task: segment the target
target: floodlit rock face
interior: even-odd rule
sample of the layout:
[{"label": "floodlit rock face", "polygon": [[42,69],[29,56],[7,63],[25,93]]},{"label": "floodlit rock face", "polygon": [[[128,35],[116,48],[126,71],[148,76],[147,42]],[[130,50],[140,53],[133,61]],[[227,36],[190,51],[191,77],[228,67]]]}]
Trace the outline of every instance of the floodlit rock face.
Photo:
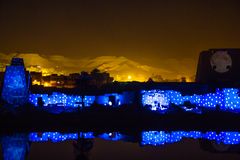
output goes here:
[{"label": "floodlit rock face", "polygon": [[179,78],[176,73],[171,71],[171,69],[166,68],[157,68],[150,66],[141,64],[137,62],[131,60],[125,57],[120,56],[102,56],[94,58],[87,58],[73,59],[62,56],[56,55],[48,56],[42,55],[35,53],[24,53],[12,54],[8,55],[0,53],[1,55],[0,60],[1,66],[4,66],[11,61],[9,60],[14,56],[24,59],[25,65],[28,70],[32,71],[41,72],[45,75],[54,74],[62,74],[66,75],[72,73],[78,73],[82,71],[86,71],[90,72],[92,70],[96,68],[101,71],[105,71],[110,73],[110,74],[115,80],[120,81],[146,81],[154,75],[156,77],[161,77],[164,79],[174,79]]}]

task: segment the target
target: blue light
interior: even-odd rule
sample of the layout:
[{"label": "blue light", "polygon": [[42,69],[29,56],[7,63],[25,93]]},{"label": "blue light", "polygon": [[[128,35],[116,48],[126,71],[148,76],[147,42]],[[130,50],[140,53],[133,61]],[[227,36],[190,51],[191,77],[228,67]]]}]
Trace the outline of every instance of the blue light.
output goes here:
[{"label": "blue light", "polygon": [[222,132],[218,133],[210,131],[205,133],[198,131],[188,131],[190,132],[182,131],[167,132],[163,131],[144,131],[146,132],[142,132],[142,136],[141,145],[153,145],[155,146],[169,144],[181,141],[184,138],[203,139],[214,141],[217,143],[234,145],[239,144],[240,144],[240,132]]},{"label": "blue light", "polygon": [[94,133],[92,132],[80,132],[79,134],[79,138],[91,139],[95,138]]},{"label": "blue light", "polygon": [[7,136],[1,137],[2,150],[3,154],[3,159],[6,160],[25,160],[28,152],[29,152],[30,145],[28,139],[27,135],[23,134],[16,134],[12,136]]},{"label": "blue light", "polygon": [[168,106],[170,103],[170,97],[168,97],[173,95],[169,95],[168,92],[160,90],[151,90],[149,91],[142,91],[142,102],[144,106],[146,105],[150,105],[151,109],[152,110],[156,111],[157,110],[162,110],[163,105],[164,106]]},{"label": "blue light", "polygon": [[[37,107],[38,105],[38,98],[42,97],[43,105],[46,107],[56,106],[68,108],[72,108],[83,107],[82,101],[82,97],[77,95],[69,95],[62,93],[58,92],[54,92],[50,95],[46,94],[30,94],[29,97],[29,102],[33,104],[33,105]],[[89,107],[93,105],[94,101],[95,102],[100,105],[112,107],[119,107],[122,105],[133,103],[134,96],[130,93],[126,92],[121,93],[123,94],[118,93],[114,93],[101,95],[97,96],[84,96],[83,102],[85,107]]]},{"label": "blue light", "polygon": [[118,107],[123,104],[126,104],[127,100],[126,102],[126,97],[127,99],[126,95],[124,96],[123,92],[122,94],[114,93],[109,93],[111,94],[107,94],[101,95],[96,97],[96,100],[97,104],[107,106],[114,107]]},{"label": "blue light", "polygon": [[99,134],[99,138],[101,138],[105,140],[118,141],[124,138],[124,137],[121,133],[117,132],[112,132],[108,133],[104,133],[100,135]]},{"label": "blue light", "polygon": [[[222,89],[218,89],[214,92],[200,95],[195,94],[191,95],[187,95],[183,96],[180,92],[172,90],[142,90],[141,93],[142,97],[141,98],[143,107],[149,107],[153,111],[167,111],[170,109],[170,105],[173,104],[177,107],[181,108],[187,112],[202,113],[201,108],[212,109],[216,109],[219,105],[219,109],[223,111],[227,111],[240,112],[240,98],[238,95],[240,89],[232,88],[224,88]],[[81,96],[73,95],[67,95],[59,92],[55,92],[51,95],[45,94],[29,94],[29,100],[34,106],[38,106],[38,98],[41,97],[45,106],[56,106],[65,108],[72,108],[83,107],[82,100]],[[112,107],[121,107],[122,105],[126,105],[133,104],[134,102],[133,94],[130,92],[123,92],[122,94],[114,93],[95,96],[85,96],[83,100],[84,106],[89,107],[96,103],[100,105]],[[186,106],[186,103],[193,106]]]},{"label": "blue light", "polygon": [[[240,132],[230,132],[232,131],[221,132],[207,131],[209,132],[193,131],[174,131],[170,132],[164,131],[144,131],[143,133],[142,131],[140,143],[142,145],[152,145],[156,146],[174,143],[178,142],[186,138],[195,139],[204,139],[212,141],[214,141],[219,144],[224,144],[233,145],[240,144]],[[86,139],[101,138],[105,140],[116,141],[123,140],[127,140],[128,136],[123,134],[119,132],[114,132],[104,133],[95,136],[93,132],[68,133],[60,134],[62,133],[56,132],[48,132],[40,133],[34,132],[29,134],[28,139],[29,141],[34,142],[44,142],[48,141],[55,142],[60,142],[68,140],[76,140],[82,138]],[[134,137],[137,138],[138,140],[138,137]]]},{"label": "blue light", "polygon": [[41,133],[33,132],[35,133],[30,133],[29,136],[29,140],[33,142],[42,142],[46,141],[59,142],[67,140],[74,140],[78,139],[78,133],[71,133],[65,134],[61,134],[58,132],[47,132]]},{"label": "blue light", "polygon": [[80,132],[79,134],[77,133],[66,133],[62,134],[58,132],[45,132],[43,133],[33,132],[29,134],[29,141],[34,142],[45,142],[49,141],[54,142],[60,142],[68,140],[76,140],[80,138],[89,139],[97,138],[98,137],[107,140],[116,141],[124,139],[124,135],[118,132],[103,133],[97,136],[95,136],[93,132]]},{"label": "blue light", "polygon": [[173,104],[177,106],[182,105],[184,110],[187,111],[191,111],[194,109],[190,109],[184,106],[183,107],[185,102],[189,102],[197,108],[198,107],[202,107],[210,109],[215,109],[218,105],[222,111],[232,111],[239,112],[240,110],[240,97],[238,96],[239,90],[240,89],[232,88],[226,88],[222,89],[216,89],[216,93],[211,93],[200,95],[184,96],[179,92],[171,90],[145,90],[141,91],[142,97],[142,103],[144,107],[149,106],[151,110],[156,111],[161,111],[166,110],[166,106],[170,106],[170,104]]},{"label": "blue light", "polygon": [[[57,92],[53,92],[53,94],[52,95],[44,94],[30,94],[29,96],[29,100],[34,106],[38,106],[38,98],[41,97],[43,101],[45,107],[46,106],[50,106],[52,105],[64,107],[71,107],[75,108],[79,107],[83,107],[82,103],[82,99],[81,96],[69,95],[65,95],[67,94]],[[85,107],[89,107],[93,104],[95,100],[95,96],[85,96],[83,102]]]},{"label": "blue light", "polygon": [[27,103],[28,95],[29,90],[27,82],[26,73],[24,66],[7,66],[5,71],[4,80],[2,91],[2,98],[7,102],[10,104],[19,106],[24,104]]}]

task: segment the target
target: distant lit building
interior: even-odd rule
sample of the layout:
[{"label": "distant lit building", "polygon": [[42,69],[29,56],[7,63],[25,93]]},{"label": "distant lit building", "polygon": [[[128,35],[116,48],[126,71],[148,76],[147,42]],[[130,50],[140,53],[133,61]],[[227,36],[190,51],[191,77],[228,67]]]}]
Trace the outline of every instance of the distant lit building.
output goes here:
[{"label": "distant lit building", "polygon": [[80,74],[78,73],[74,73],[70,74],[70,75],[66,77],[64,84],[64,88],[73,88],[77,86],[77,82],[80,78]]},{"label": "distant lit building", "polygon": [[30,72],[32,80],[32,85],[41,85],[42,83],[42,73],[40,72]]}]

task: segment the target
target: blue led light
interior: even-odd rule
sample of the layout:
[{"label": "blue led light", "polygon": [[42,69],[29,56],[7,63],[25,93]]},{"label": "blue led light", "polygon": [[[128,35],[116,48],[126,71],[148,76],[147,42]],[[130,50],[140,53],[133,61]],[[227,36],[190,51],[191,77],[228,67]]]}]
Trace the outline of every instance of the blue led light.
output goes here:
[{"label": "blue led light", "polygon": [[125,94],[125,97],[124,94],[112,93],[110,94],[106,94],[98,96],[96,96],[96,100],[97,104],[98,104],[111,107],[118,107],[123,104],[126,104],[127,101],[125,100],[128,98]]},{"label": "blue led light", "polygon": [[101,138],[105,140],[117,141],[123,139],[124,137],[121,133],[117,132],[112,132],[108,133],[104,133],[100,135],[99,134],[99,138]]},{"label": "blue led light", "polygon": [[[55,106],[71,108],[81,107],[83,106],[82,102],[82,98],[81,96],[73,95],[68,95],[61,93],[57,92],[53,92],[51,95],[45,94],[30,94],[29,97],[29,102],[33,104],[33,105],[37,107],[38,105],[38,98],[41,98],[43,102],[43,106]],[[94,101],[95,102],[100,105],[112,107],[120,107],[121,105],[128,104],[132,103],[133,96],[129,93],[124,92],[121,94],[115,93],[107,94],[96,96],[84,96],[83,102],[85,107],[89,107],[93,105]]]},{"label": "blue led light", "polygon": [[[141,139],[140,144],[143,145],[153,145],[155,146],[169,144],[178,142],[184,139],[184,138],[199,139],[204,139],[212,141],[214,141],[219,144],[226,144],[233,145],[240,144],[240,132],[233,132],[229,131],[225,132],[216,132],[210,131],[206,132],[194,131],[174,131],[170,132],[162,131],[144,131],[141,135]],[[28,139],[29,141],[34,142],[44,142],[48,141],[55,142],[60,142],[68,140],[76,140],[80,138],[89,139],[97,138],[101,138],[105,140],[117,141],[122,140],[126,140],[127,136],[119,132],[115,132],[103,133],[99,135],[95,136],[93,132],[68,133],[60,134],[62,133],[56,132],[48,132],[40,133],[34,132],[29,134]]]},{"label": "blue led light", "polygon": [[27,82],[25,69],[24,66],[7,66],[6,69],[4,77],[4,81],[2,91],[2,98],[7,102],[10,104],[15,105],[22,105],[27,102],[28,96],[28,86]]},{"label": "blue led light", "polygon": [[[90,107],[95,103],[104,106],[115,107],[119,107],[125,105],[134,104],[136,101],[136,92],[109,93],[101,95],[85,96],[82,100],[82,97],[78,95],[69,95],[62,93],[58,92],[54,92],[50,95],[46,94],[29,94],[30,75],[27,77],[26,71],[24,66],[23,59],[17,58],[13,58],[10,66],[7,66],[5,71],[1,98],[8,103],[14,106],[18,106],[23,105],[29,101],[31,103],[35,106],[40,106],[51,107],[51,109],[56,111],[49,111],[55,113],[59,113],[63,111],[74,111],[73,107],[74,108],[81,107]],[[240,112],[240,105],[239,88],[223,88],[221,89],[217,88],[215,92],[199,95],[196,94],[183,96],[181,92],[172,90],[161,90],[157,89],[153,90],[142,90],[141,92],[142,98],[141,96],[142,105],[149,108],[154,111],[165,111],[161,113],[164,113],[172,107],[169,106],[179,107],[188,112],[202,113],[202,108],[213,109],[219,109],[223,111],[227,111]],[[37,104],[41,102],[42,99],[43,104]]]},{"label": "blue led light", "polygon": [[71,133],[65,134],[61,134],[58,132],[49,132],[39,133],[33,132],[35,133],[30,133],[29,136],[29,140],[33,142],[42,142],[46,141],[59,142],[67,140],[73,140],[78,139],[78,133]]},{"label": "blue led light", "polygon": [[[197,94],[182,96],[181,92],[170,90],[145,90],[141,91],[142,97],[142,102],[143,106],[148,106],[151,110],[156,111],[165,111],[169,109],[170,104],[175,104],[173,105],[179,106],[186,111],[190,111],[191,112],[195,111],[200,108],[216,109],[217,105],[223,111],[231,111],[240,112],[240,98],[238,95],[240,89],[228,88],[222,89],[216,89],[216,92],[212,93],[209,93],[201,95],[195,95]],[[81,96],[73,95],[68,95],[61,93],[55,92],[51,95],[45,94],[29,94],[29,100],[34,106],[38,106],[38,98],[41,97],[45,106],[54,106],[65,107],[69,108],[82,107],[82,100]],[[85,96],[83,102],[85,107],[89,107],[95,102],[98,104],[107,106],[112,107],[118,107],[118,106],[131,103],[130,97],[130,93],[126,93],[120,94],[115,93],[96,96]],[[194,105],[196,109],[184,106],[185,102],[190,102],[190,104]]]},{"label": "blue led light", "polygon": [[[179,92],[171,90],[145,90],[141,91],[142,97],[142,103],[144,107],[146,106],[150,107],[151,110],[155,111],[159,111],[166,110],[166,106],[170,106],[170,104],[173,104],[177,106],[182,105],[184,105],[185,102],[189,102],[196,107],[212,108],[215,109],[218,105],[222,111],[232,111],[239,112],[240,110],[240,97],[238,96],[239,90],[240,89],[232,88],[225,88],[223,89],[216,89],[216,93],[211,93],[200,95],[184,96]],[[185,107],[181,107],[186,111],[192,111],[191,107],[190,109],[184,106]]]},{"label": "blue led light", "polygon": [[79,138],[91,139],[95,138],[94,133],[92,132],[80,132],[79,134]]},{"label": "blue led light", "polygon": [[70,133],[62,134],[58,132],[47,132],[41,133],[33,132],[29,134],[29,141],[36,142],[44,142],[48,141],[55,142],[60,142],[68,140],[75,140],[81,138],[88,139],[92,139],[98,137],[107,140],[116,141],[124,139],[124,135],[118,132],[103,133],[95,137],[93,132],[80,132],[79,134],[77,133]]},{"label": "blue led light", "polygon": [[184,138],[203,139],[215,141],[216,143],[227,144],[233,145],[240,144],[240,132],[219,132],[221,133],[212,132],[212,131],[204,133],[199,131],[188,131],[190,132],[182,131],[167,132],[163,131],[144,131],[146,132],[142,132],[142,136],[141,145],[153,145],[155,146],[169,144],[181,141]]},{"label": "blue led light", "polygon": [[[46,106],[50,106],[52,105],[64,107],[82,107],[82,100],[81,96],[70,95],[62,94],[64,93],[53,92],[53,94],[52,95],[44,94],[30,94],[29,96],[29,100],[34,106],[38,106],[38,98],[41,97],[43,101],[45,107]],[[91,106],[93,104],[95,100],[95,96],[85,96],[83,102],[84,102],[84,106],[87,107]]]},{"label": "blue led light", "polygon": [[23,134],[16,134],[12,136],[7,136],[1,137],[1,141],[3,157],[4,160],[25,160],[28,152],[29,152],[30,146],[27,135]]}]

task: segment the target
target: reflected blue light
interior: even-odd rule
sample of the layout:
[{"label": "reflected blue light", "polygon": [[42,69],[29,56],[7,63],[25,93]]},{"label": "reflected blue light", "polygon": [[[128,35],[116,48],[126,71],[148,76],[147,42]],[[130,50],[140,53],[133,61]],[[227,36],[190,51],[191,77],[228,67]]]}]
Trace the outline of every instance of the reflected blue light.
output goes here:
[{"label": "reflected blue light", "polygon": [[105,139],[103,140],[108,140],[115,141],[122,140],[124,137],[121,133],[117,132],[112,132],[108,133],[104,133],[98,136],[100,138]]},{"label": "reflected blue light", "polygon": [[218,132],[220,133],[214,132],[207,132],[205,133],[197,131],[188,131],[190,132],[182,131],[167,132],[163,131],[145,131],[147,132],[142,132],[142,138],[141,145],[153,145],[155,146],[169,144],[181,141],[184,138],[203,139],[215,141],[216,143],[227,144],[233,145],[240,144],[240,132]]},{"label": "reflected blue light", "polygon": [[80,132],[79,134],[79,138],[91,139],[95,138],[94,133],[92,132]]},{"label": "reflected blue light", "polygon": [[107,140],[116,141],[124,139],[124,135],[118,132],[103,133],[97,136],[94,135],[94,132],[80,132],[79,134],[77,133],[68,133],[62,134],[58,132],[45,132],[43,133],[33,132],[29,134],[29,141],[36,142],[44,142],[48,141],[55,142],[60,142],[68,140],[76,140],[80,138],[89,139],[98,138],[96,137],[101,138]]},{"label": "reflected blue light", "polygon": [[[204,139],[212,141],[214,141],[219,144],[224,144],[233,145],[240,144],[240,132],[216,132],[210,131],[206,132],[194,131],[174,131],[170,132],[164,131],[143,131],[140,137],[140,143],[142,145],[152,145],[156,146],[174,143],[178,142],[184,139],[184,138],[193,139]],[[101,138],[105,140],[116,141],[122,140],[126,140],[127,142],[127,137],[132,135],[125,135],[119,132],[114,132],[104,133],[95,136],[94,132],[90,132],[70,133],[66,133],[62,134],[58,132],[48,132],[40,133],[34,132],[29,134],[29,141],[34,142],[44,142],[48,141],[55,142],[60,142],[68,140],[76,140],[82,138],[86,139]],[[139,140],[139,137],[135,135],[135,139]]]},{"label": "reflected blue light", "polygon": [[29,136],[29,140],[33,142],[42,142],[46,141],[59,142],[67,140],[73,140],[78,139],[78,133],[74,133],[62,134],[58,132],[47,132],[41,133],[33,132],[35,133],[30,133]]},{"label": "reflected blue light", "polygon": [[[240,111],[240,98],[238,94],[239,93],[239,89],[233,88],[226,88],[222,89],[216,89],[216,93],[210,93],[201,95],[197,95],[195,94],[191,96],[183,96],[180,92],[171,90],[144,90],[141,92],[142,96],[142,102],[143,106],[149,106],[151,110],[155,111],[159,111],[166,110],[166,106],[170,106],[170,104],[173,104],[178,106],[180,105],[184,105],[185,102],[189,102],[196,107],[212,108],[215,109],[218,105],[221,110],[234,111]],[[186,111],[191,111],[193,110],[186,107],[181,107]]]},{"label": "reflected blue light", "polygon": [[16,134],[12,136],[7,136],[1,137],[1,141],[3,157],[4,160],[25,160],[28,152],[29,152],[30,146],[27,135],[22,134]]}]

